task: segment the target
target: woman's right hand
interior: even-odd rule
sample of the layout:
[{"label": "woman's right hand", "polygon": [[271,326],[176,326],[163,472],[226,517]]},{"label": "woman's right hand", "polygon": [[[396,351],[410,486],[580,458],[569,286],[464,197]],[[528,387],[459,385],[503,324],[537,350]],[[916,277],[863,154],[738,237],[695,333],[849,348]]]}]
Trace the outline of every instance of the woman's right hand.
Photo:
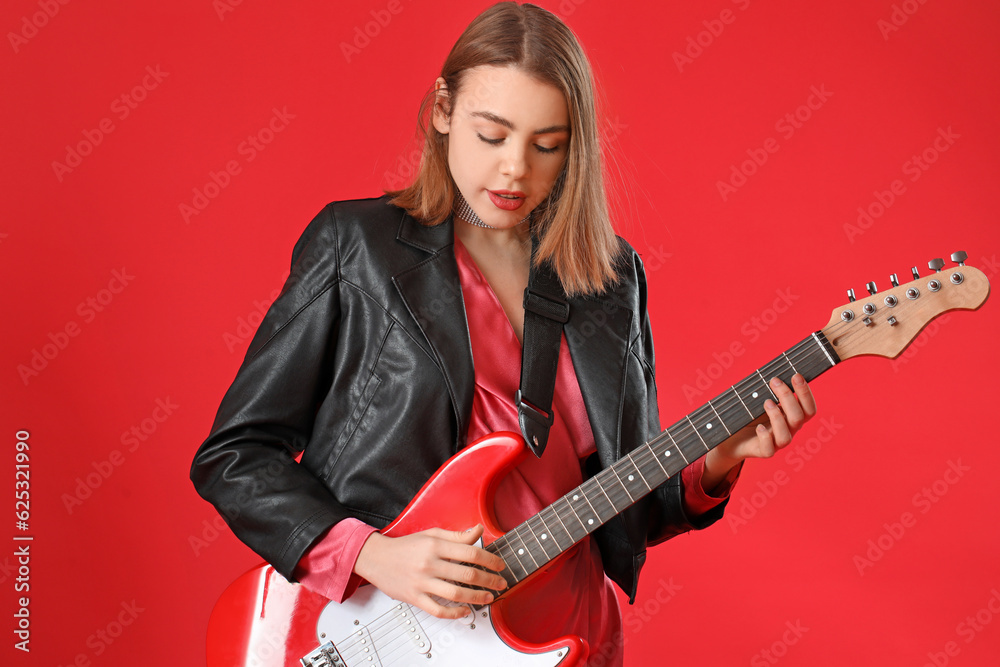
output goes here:
[{"label": "woman's right hand", "polygon": [[[449,531],[437,528],[395,538],[376,533],[369,536],[359,554],[354,567],[354,572],[394,599],[411,604],[439,618],[453,619],[463,617],[471,611],[467,605],[482,605],[491,603],[495,597],[488,591],[500,591],[507,587],[506,581],[496,573],[505,567],[503,559],[473,544],[482,536],[484,529],[481,524],[466,531]],[[458,603],[457,607],[443,605],[431,596]],[[489,589],[480,591],[473,587]]]}]

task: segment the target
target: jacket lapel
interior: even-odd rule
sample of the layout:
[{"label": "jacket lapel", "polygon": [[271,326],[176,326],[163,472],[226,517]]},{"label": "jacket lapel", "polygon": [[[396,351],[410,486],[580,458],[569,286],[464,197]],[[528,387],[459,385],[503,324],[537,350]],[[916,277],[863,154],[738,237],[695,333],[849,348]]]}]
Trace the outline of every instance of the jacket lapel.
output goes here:
[{"label": "jacket lapel", "polygon": [[620,438],[626,365],[633,314],[631,310],[615,303],[609,298],[578,298],[570,298],[570,317],[564,329],[576,373],[595,439],[597,449],[606,465],[621,457]]},{"label": "jacket lapel", "polygon": [[404,214],[397,237],[398,241],[427,252],[425,259],[393,276],[393,284],[429,345],[446,382],[455,411],[460,447],[468,427],[467,416],[471,414],[474,386],[474,373],[471,344],[454,249],[453,224],[451,218],[436,226],[424,226],[409,215]]}]

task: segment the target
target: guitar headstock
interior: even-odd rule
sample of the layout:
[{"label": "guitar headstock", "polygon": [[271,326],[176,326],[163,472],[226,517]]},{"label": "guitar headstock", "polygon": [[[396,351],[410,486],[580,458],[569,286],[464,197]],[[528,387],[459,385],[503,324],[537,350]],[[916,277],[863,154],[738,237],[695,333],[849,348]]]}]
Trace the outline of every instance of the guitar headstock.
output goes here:
[{"label": "guitar headstock", "polygon": [[853,290],[849,291],[850,302],[834,310],[830,321],[822,331],[842,360],[861,355],[873,355],[896,358],[929,322],[943,313],[957,309],[976,310],[985,302],[990,290],[989,281],[982,271],[964,264],[966,257],[964,251],[952,254],[952,259],[957,265],[946,269],[941,259],[933,260],[927,264],[934,272],[925,277],[918,277],[917,268],[911,269],[915,279],[900,286],[892,275],[893,288],[876,293],[874,283],[868,283],[869,296],[855,300]]}]

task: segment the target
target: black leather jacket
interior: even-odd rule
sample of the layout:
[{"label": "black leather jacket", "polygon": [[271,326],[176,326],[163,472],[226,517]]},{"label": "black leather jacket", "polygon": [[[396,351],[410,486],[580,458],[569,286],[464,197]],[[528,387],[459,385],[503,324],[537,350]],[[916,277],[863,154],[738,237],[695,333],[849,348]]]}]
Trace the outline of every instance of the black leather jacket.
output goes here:
[{"label": "black leather jacket", "polygon": [[[303,552],[328,528],[345,517],[354,517],[380,528],[396,517],[436,469],[464,445],[474,390],[472,353],[455,257],[452,221],[427,227],[381,198],[328,204],[311,223],[293,249],[291,275],[254,336],[242,366],[222,402],[211,433],[195,456],[190,476],[200,494],[217,507],[237,536],[290,580]],[[598,451],[586,464],[591,475],[660,432],[654,378],[654,351],[646,310],[646,281],[639,256],[623,241],[617,286],[598,297],[570,298],[570,318],[564,328]],[[647,545],[691,529],[705,527],[722,516],[722,505],[693,522],[684,515],[679,475],[595,533],[607,574],[633,598]]]}]

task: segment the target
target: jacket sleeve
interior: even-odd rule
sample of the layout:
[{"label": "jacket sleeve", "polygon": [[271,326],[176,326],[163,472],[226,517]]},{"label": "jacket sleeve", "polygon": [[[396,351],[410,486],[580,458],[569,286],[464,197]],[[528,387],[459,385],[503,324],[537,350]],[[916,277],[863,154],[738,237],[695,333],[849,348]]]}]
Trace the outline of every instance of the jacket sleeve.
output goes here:
[{"label": "jacket sleeve", "polygon": [[[685,492],[681,474],[674,476],[650,495],[647,543],[653,545],[685,532],[708,527],[722,517],[728,498],[702,514],[689,517],[685,500]],[[640,358],[644,372],[647,391],[648,426],[646,440],[651,439],[662,432],[658,411],[655,369],[655,356],[653,338],[648,309],[646,275],[639,255],[634,254],[634,267],[638,290],[638,304],[640,335],[638,341],[633,344],[633,350]]]},{"label": "jacket sleeve", "polygon": [[289,278],[259,327],[235,379],[221,403],[210,434],[195,455],[189,476],[199,494],[217,508],[238,538],[275,567],[284,576],[292,581],[295,566],[312,541],[348,514],[320,481],[294,458],[310,441],[316,409],[329,387],[330,358],[335,349],[340,315],[338,295],[339,275],[335,216],[332,204],[315,217],[294,247]]}]

